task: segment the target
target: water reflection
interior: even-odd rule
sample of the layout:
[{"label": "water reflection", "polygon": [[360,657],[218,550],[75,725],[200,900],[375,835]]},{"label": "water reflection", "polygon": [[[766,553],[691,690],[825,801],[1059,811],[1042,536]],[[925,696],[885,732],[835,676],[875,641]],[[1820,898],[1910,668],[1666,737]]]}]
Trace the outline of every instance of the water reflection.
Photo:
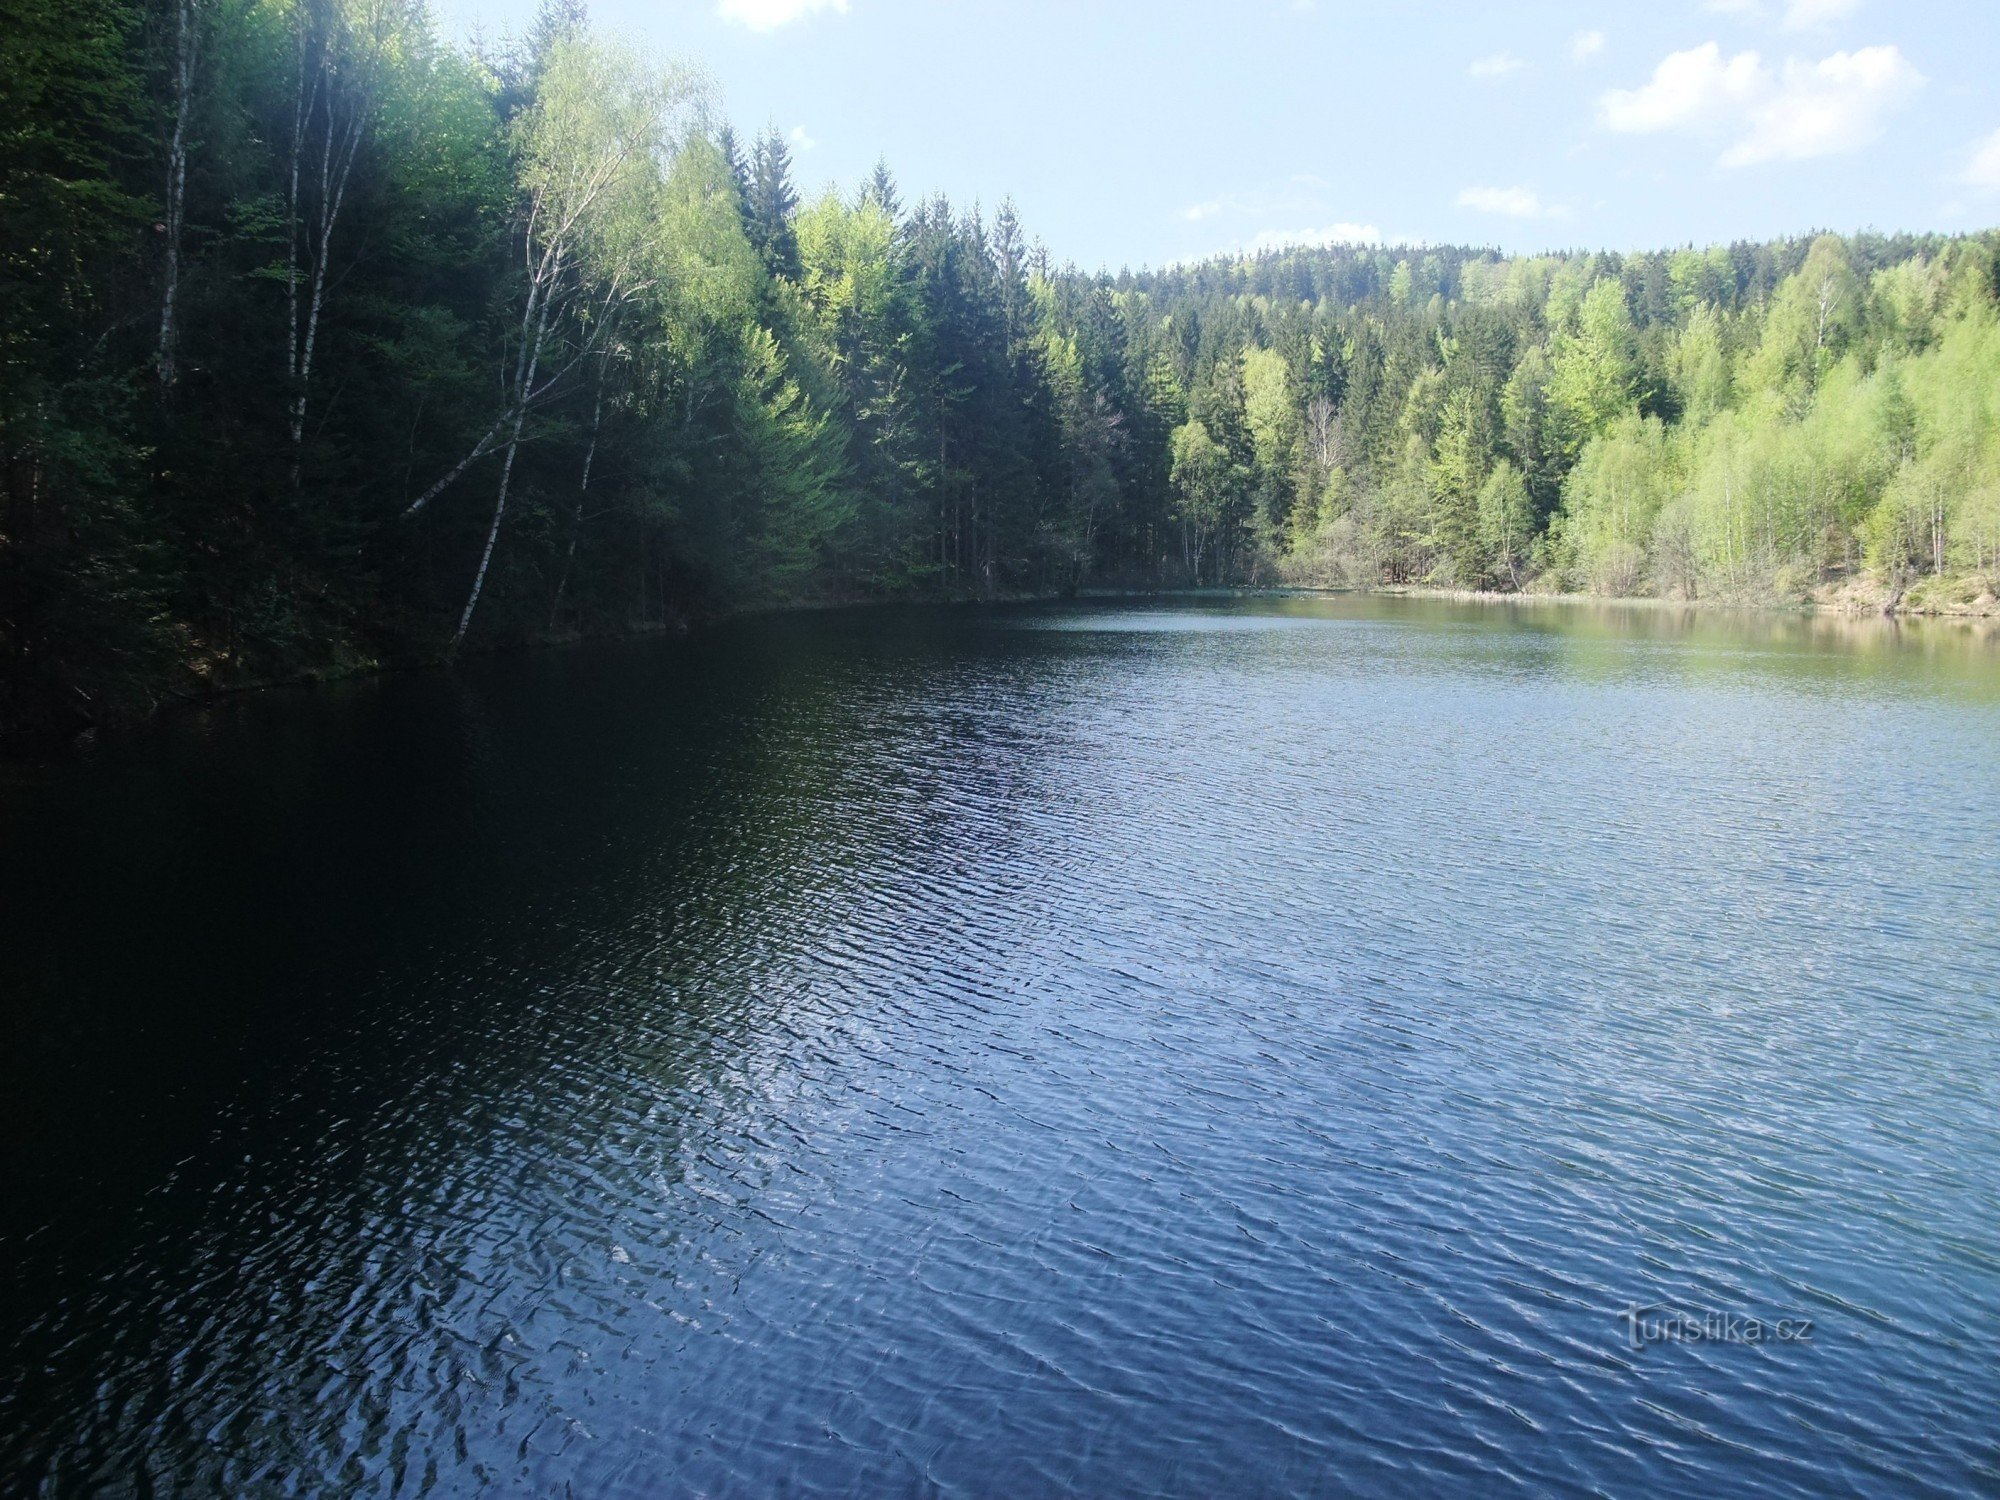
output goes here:
[{"label": "water reflection", "polygon": [[[988,1493],[1492,1489],[1813,1493],[1839,1472],[1868,1487],[1942,1492],[1990,1483],[2000,1222],[2000,935],[1993,930],[1995,661],[1974,645],[1904,647],[1686,620],[1378,599],[1023,611],[907,611],[749,622],[703,639],[593,649],[239,703],[181,720],[1,805],[7,909],[27,914],[6,952],[8,1142],[0,1468],[14,1487],[400,1491]],[[1824,1331],[1811,1351],[1624,1347],[1616,1309],[1633,1301],[1810,1313]]]}]

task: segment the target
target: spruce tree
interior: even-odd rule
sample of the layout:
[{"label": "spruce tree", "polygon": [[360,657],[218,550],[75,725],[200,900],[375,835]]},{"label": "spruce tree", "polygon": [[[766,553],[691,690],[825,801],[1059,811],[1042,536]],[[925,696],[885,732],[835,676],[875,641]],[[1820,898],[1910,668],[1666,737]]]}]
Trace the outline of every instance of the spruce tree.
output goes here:
[{"label": "spruce tree", "polygon": [[774,126],[756,144],[748,190],[751,238],[773,274],[797,281],[802,271],[792,220],[799,203],[790,179],[790,158],[785,139]]},{"label": "spruce tree", "polygon": [[718,134],[716,144],[727,165],[737,213],[746,235],[751,235],[750,192],[750,177],[735,130],[725,122]]},{"label": "spruce tree", "polygon": [[861,199],[864,204],[873,204],[881,209],[894,221],[901,221],[901,205],[895,181],[885,158],[879,159],[862,191]]},{"label": "spruce tree", "polygon": [[528,55],[532,60],[535,77],[540,77],[555,46],[562,41],[577,38],[587,33],[589,27],[588,10],[585,0],[542,0],[528,38]]},{"label": "spruce tree", "polygon": [[997,278],[998,299],[1009,344],[1017,344],[1027,333],[1029,301],[1027,278],[1028,252],[1013,201],[1003,200],[994,224],[991,245]]}]

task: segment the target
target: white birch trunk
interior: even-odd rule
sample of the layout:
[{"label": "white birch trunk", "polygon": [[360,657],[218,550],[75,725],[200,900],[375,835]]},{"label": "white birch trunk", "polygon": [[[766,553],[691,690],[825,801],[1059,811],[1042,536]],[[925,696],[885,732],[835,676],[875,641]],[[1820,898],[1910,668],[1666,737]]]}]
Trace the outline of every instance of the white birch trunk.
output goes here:
[{"label": "white birch trunk", "polygon": [[195,0],[177,0],[177,40],[174,70],[175,122],[169,148],[165,228],[167,245],[156,367],[162,391],[170,391],[178,382],[178,297],[185,212],[189,116],[192,108],[197,45]]},{"label": "white birch trunk", "polygon": [[[288,376],[290,381],[289,434],[292,446],[291,483],[298,487],[319,326],[326,301],[332,243],[354,167],[373,121],[376,78],[392,17],[387,10],[374,13],[372,34],[364,38],[348,37],[345,18],[337,8],[327,10],[316,32],[317,64],[309,86],[306,81],[309,30],[307,17],[316,0],[299,0],[299,76],[290,193],[292,255],[288,269]],[[319,114],[324,117],[316,187],[317,210],[308,223],[301,194],[300,179],[308,129]],[[341,88],[334,74],[344,60],[359,78]],[[310,273],[303,322],[299,306],[301,278]],[[336,41],[343,42],[344,58],[336,53]]]},{"label": "white birch trunk", "polygon": [[548,625],[551,632],[556,626],[578,544],[592,471],[600,435],[608,353],[600,362],[599,378],[590,430],[590,437],[584,460],[563,563],[552,601]]},{"label": "white birch trunk", "polygon": [[[465,639],[481,595],[508,502],[512,474],[519,449],[528,401],[528,392],[532,391],[548,327],[553,288],[545,288],[539,280],[532,282],[523,321],[535,320],[532,337],[525,337],[517,361],[516,384],[517,398],[513,409],[512,423],[498,486],[496,504],[472,587],[447,655],[455,656]],[[545,256],[542,266],[549,267],[549,259]]]}]

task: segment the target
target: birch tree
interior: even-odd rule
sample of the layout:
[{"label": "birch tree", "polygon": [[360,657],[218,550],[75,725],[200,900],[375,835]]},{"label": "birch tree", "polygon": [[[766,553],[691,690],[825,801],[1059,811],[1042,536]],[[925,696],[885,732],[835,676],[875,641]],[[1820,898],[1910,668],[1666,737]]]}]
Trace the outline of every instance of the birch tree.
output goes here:
[{"label": "birch tree", "polygon": [[196,72],[200,45],[201,8],[197,0],[173,0],[175,24],[170,80],[173,98],[173,127],[168,145],[164,230],[166,246],[160,318],[155,367],[162,392],[171,391],[178,381],[179,312],[178,307],[190,137],[190,118],[194,105]]},{"label": "birch tree", "polygon": [[594,395],[586,445],[568,527],[564,555],[550,607],[548,627],[552,632],[557,625],[585,519],[585,510],[602,431],[607,386],[610,376],[611,345],[608,336],[598,354]]},{"label": "birch tree", "polygon": [[413,517],[480,458],[496,451],[502,456],[493,512],[467,599],[450,643],[454,655],[468,632],[483,591],[505,516],[528,415],[606,343],[620,310],[652,285],[649,234],[664,173],[675,147],[677,129],[700,103],[699,81],[683,68],[655,66],[633,50],[575,33],[555,40],[534,100],[516,125],[521,201],[516,243],[520,312],[502,375],[503,400],[496,420],[458,465],[404,510]]},{"label": "birch tree", "polygon": [[298,486],[319,330],[327,296],[334,235],[345,205],[355,164],[373,128],[391,48],[403,29],[413,23],[409,0],[294,0],[292,8],[296,61],[293,117],[288,169],[287,360],[292,485]]},{"label": "birch tree", "polygon": [[1213,439],[1204,423],[1195,418],[1174,431],[1171,440],[1171,481],[1183,530],[1184,555],[1193,584],[1201,586],[1205,558],[1221,532],[1230,504],[1233,477],[1227,449]]}]

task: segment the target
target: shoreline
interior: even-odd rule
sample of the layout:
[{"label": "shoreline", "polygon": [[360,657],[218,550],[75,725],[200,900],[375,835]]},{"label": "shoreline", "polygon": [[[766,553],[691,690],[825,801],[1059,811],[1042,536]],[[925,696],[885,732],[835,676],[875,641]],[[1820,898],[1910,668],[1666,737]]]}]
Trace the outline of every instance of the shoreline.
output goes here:
[{"label": "shoreline", "polygon": [[1315,596],[1360,595],[1414,598],[1456,603],[1616,607],[1640,610],[1851,619],[1919,620],[1972,624],[2000,619],[2000,599],[1982,595],[1963,605],[1909,604],[1903,595],[1858,592],[1852,584],[1822,587],[1813,597],[1798,599],[1740,599],[1723,597],[1669,598],[1651,595],[1622,595],[1575,592],[1511,591],[1455,589],[1423,585],[1384,585],[1350,588],[1308,585],[1277,585],[1240,591],[1247,594]]},{"label": "shoreline", "polygon": [[[555,632],[499,642],[460,653],[460,658],[487,658],[660,636],[691,635],[738,619],[900,607],[943,608],[1132,600],[1392,598],[1469,605],[1550,608],[1612,608],[1637,612],[1778,617],[1855,621],[1922,622],[1973,627],[2000,622],[2000,601],[1984,595],[1956,608],[1906,603],[1906,596],[1864,592],[1852,582],[1821,588],[1813,598],[1791,600],[1687,599],[1567,592],[1473,590],[1417,585],[1341,586],[1281,583],[1158,588],[1086,587],[1063,591],[892,598],[867,596],[738,604],[663,623],[599,632]],[[169,689],[148,709],[81,725],[68,733],[0,730],[0,763],[59,759],[81,744],[245,695],[313,687],[405,673],[450,670],[452,658],[413,656],[391,660],[366,659],[279,676],[214,685],[195,691]]]}]

